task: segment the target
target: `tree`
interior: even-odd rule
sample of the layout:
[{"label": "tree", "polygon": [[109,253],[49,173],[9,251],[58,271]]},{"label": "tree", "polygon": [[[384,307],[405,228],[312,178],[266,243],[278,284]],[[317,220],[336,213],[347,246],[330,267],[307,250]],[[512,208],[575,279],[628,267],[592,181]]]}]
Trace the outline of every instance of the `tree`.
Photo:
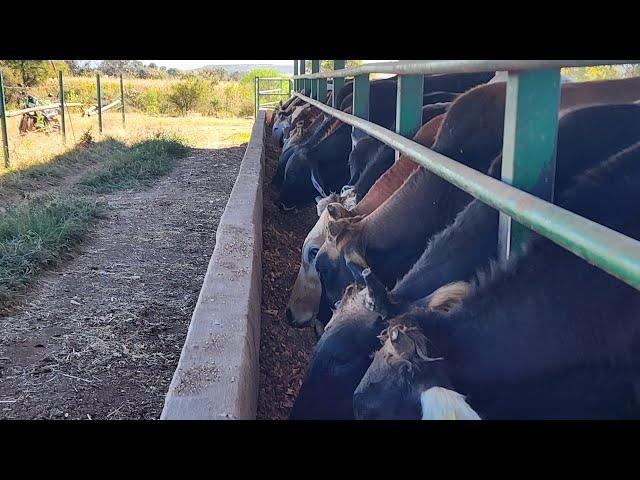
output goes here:
[{"label": "tree", "polygon": [[82,68],[79,61],[77,60],[65,60],[64,62],[67,66],[69,73],[74,76],[79,74]]},{"label": "tree", "polygon": [[242,74],[239,81],[242,84],[253,82],[255,77],[284,77],[278,70],[271,68],[254,68]]},{"label": "tree", "polygon": [[623,75],[621,70],[618,66],[612,65],[602,65],[598,66],[562,68],[561,73],[566,74],[574,80],[577,81],[586,81],[604,79],[621,78]]},{"label": "tree", "polygon": [[28,87],[37,85],[53,74],[53,72],[47,60],[5,60],[7,67],[15,71],[21,80],[22,85]]},{"label": "tree", "polygon": [[186,115],[190,111],[194,109],[203,99],[206,91],[207,85],[203,79],[194,76],[192,77],[188,77],[173,85],[169,97],[170,102],[174,104],[182,115]]},{"label": "tree", "polygon": [[[333,60],[320,60],[320,71],[322,72],[329,71],[333,70]],[[345,68],[350,68],[358,66],[362,64],[362,60],[345,60]],[[312,65],[310,60],[305,60],[305,72],[310,74]]]}]

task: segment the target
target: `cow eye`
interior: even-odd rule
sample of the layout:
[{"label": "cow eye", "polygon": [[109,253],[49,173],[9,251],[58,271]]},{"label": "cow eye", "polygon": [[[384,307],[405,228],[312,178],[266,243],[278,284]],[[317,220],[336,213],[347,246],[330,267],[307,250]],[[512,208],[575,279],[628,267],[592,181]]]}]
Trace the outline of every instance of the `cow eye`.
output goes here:
[{"label": "cow eye", "polygon": [[314,261],[319,250],[318,248],[311,248],[308,253],[308,260],[309,262],[313,262]]}]

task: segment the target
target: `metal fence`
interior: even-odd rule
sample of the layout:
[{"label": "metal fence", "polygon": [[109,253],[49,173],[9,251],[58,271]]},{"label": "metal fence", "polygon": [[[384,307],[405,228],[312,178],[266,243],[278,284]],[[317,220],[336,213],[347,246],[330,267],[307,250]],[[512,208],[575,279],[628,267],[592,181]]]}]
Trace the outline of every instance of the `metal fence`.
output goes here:
[{"label": "metal fence", "polygon": [[[294,95],[336,118],[363,131],[416,161],[427,169],[499,211],[500,217],[498,236],[499,258],[505,259],[516,250],[531,229],[632,286],[640,290],[640,242],[552,204],[555,170],[555,150],[560,92],[560,68],[567,67],[625,64],[633,61],[596,60],[588,61],[569,60],[501,61],[452,60],[442,61],[406,61],[373,63],[346,69],[344,60],[334,60],[334,71],[319,73],[319,60],[312,61],[311,74],[305,74],[305,60],[296,60],[294,64]],[[508,71],[501,182],[410,140],[420,128],[424,74],[476,72]],[[373,73],[398,73],[396,133],[368,121],[369,107],[369,76]],[[342,87],[345,77],[353,77],[353,116],[338,110],[334,94],[332,108],[318,100],[326,98],[327,78],[334,78],[334,93]],[[539,197],[527,192],[543,174],[548,179],[546,192],[536,192]]]},{"label": "metal fence", "polygon": [[[65,101],[65,94],[63,73],[58,71],[59,98],[57,103],[39,106],[7,112],[4,92],[5,89],[2,72],[0,69],[0,130],[2,134],[3,153],[5,169],[10,167],[9,142],[6,118],[43,110],[56,109],[60,111],[60,130],[62,142],[66,144],[66,121],[67,109],[70,107],[78,107],[84,105],[81,103],[69,103]],[[97,115],[99,133],[103,134],[103,122],[102,113],[119,105],[121,111],[123,128],[125,125],[125,105],[123,79],[121,74],[119,79],[120,87],[120,98],[114,100],[108,104],[103,106],[102,100],[100,73],[96,73],[96,104],[83,113],[87,115]]]},{"label": "metal fence", "polygon": [[[280,101],[283,97],[290,98],[292,91],[292,82],[289,78],[283,77],[254,77],[254,97],[255,101],[254,118],[261,107],[262,108],[274,108]],[[283,86],[284,82],[287,84],[286,91]],[[266,100],[263,104],[261,101],[262,99]],[[265,86],[265,90],[260,89]]]}]

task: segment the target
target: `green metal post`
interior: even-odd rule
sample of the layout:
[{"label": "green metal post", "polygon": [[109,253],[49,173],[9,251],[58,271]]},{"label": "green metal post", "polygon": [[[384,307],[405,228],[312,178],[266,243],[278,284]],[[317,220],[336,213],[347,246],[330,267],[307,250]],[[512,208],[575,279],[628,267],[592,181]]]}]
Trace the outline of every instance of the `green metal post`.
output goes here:
[{"label": "green metal post", "polygon": [[[336,97],[337,93],[344,85],[345,81],[343,77],[337,77],[333,79],[333,91],[332,104],[333,108],[339,108]],[[345,60],[333,60],[333,69],[336,70],[345,68]]]},{"label": "green metal post", "polygon": [[121,103],[122,123],[123,129],[125,126],[125,103],[124,96],[123,77],[121,73],[120,75],[120,89]]},{"label": "green metal post", "polygon": [[396,133],[412,139],[422,125],[422,104],[424,77],[423,75],[407,75],[398,77],[396,117]]},{"label": "green metal post", "polygon": [[317,92],[318,100],[323,102],[323,104],[326,100],[327,92],[327,79],[325,78],[320,78],[322,79],[318,79],[317,90]]},{"label": "green metal post", "polygon": [[[309,79],[303,79],[302,90],[306,96],[310,96],[311,94],[311,82],[313,82]],[[306,60],[301,60],[300,73],[305,75],[306,71]]]},{"label": "green metal post", "polygon": [[61,116],[61,129],[63,144],[66,144],[66,133],[65,110],[65,98],[63,80],[63,75],[62,71],[58,71],[59,89],[59,96]]},{"label": "green metal post", "polygon": [[0,69],[0,119],[2,134],[4,161],[5,168],[9,168],[10,164],[9,153],[8,139],[6,122],[5,101],[4,90],[4,86],[2,72]]},{"label": "green metal post", "polygon": [[103,131],[102,114],[102,102],[101,89],[100,74],[98,73],[96,74],[97,96],[98,116],[99,132],[101,135]]},{"label": "green metal post", "polygon": [[[297,76],[298,74],[298,66],[299,68],[298,60],[294,60],[293,63],[294,61],[294,76]],[[294,80],[294,90],[297,91],[298,91],[298,80]]]},{"label": "green metal post", "polygon": [[[407,75],[398,77],[396,113],[396,133],[412,139],[422,125],[422,104],[424,77],[423,75]],[[396,150],[396,159],[401,154]]]},{"label": "green metal post", "polygon": [[254,93],[255,91],[254,98],[255,103],[254,106],[254,118],[257,118],[257,115],[259,107],[259,77],[254,77]]},{"label": "green metal post", "polygon": [[[509,72],[508,76],[502,163],[502,181],[545,200],[552,202],[554,193],[555,169],[555,157],[560,89],[560,69],[547,69],[516,72]],[[516,252],[531,231],[514,221],[508,216],[501,212],[499,224],[498,254],[501,260],[507,259],[511,252]]]},{"label": "green metal post", "polygon": [[[311,98],[321,101],[323,101],[319,98],[318,93],[319,83],[319,79],[312,79],[311,82]],[[318,73],[320,69],[320,64],[319,60],[312,60],[311,73]]]},{"label": "green metal post", "polygon": [[[305,64],[305,60],[299,60],[299,74],[301,75],[305,74],[306,70]],[[306,80],[302,79],[299,82],[298,87],[298,91],[303,93],[305,89],[305,86]]]},{"label": "green metal post", "polygon": [[370,91],[369,74],[364,74],[362,75],[358,75],[354,77],[353,86],[353,95],[352,114],[360,118],[367,120],[369,119],[369,97]]}]

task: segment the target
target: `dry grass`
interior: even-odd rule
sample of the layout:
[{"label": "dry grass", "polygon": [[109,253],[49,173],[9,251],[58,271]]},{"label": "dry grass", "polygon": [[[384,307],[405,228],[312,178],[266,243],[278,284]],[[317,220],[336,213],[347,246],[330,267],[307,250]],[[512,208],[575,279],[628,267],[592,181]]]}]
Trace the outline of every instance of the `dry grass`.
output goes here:
[{"label": "dry grass", "polygon": [[[202,148],[223,148],[244,143],[249,139],[253,118],[217,118],[194,115],[182,117],[153,116],[132,112],[126,114],[126,128],[122,127],[120,112],[108,111],[103,115],[103,136],[109,136],[128,145],[158,134],[165,134],[179,137],[191,147]],[[12,117],[8,119],[8,128],[11,166],[8,171],[0,165],[0,177],[8,173],[37,165],[45,164],[55,157],[72,149],[85,131],[90,130],[93,137],[99,141],[97,116],[83,117],[75,110],[67,118],[67,145],[63,147],[61,137],[55,134],[33,133],[21,137],[18,132],[20,117]]]}]

